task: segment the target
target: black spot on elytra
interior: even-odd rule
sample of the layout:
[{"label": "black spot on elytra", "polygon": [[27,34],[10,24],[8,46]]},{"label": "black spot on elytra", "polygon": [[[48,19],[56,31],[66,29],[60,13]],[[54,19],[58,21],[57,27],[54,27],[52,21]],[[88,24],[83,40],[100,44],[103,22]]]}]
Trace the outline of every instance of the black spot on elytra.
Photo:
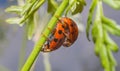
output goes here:
[{"label": "black spot on elytra", "polygon": [[63,26],[62,24],[62,28],[66,28]]},{"label": "black spot on elytra", "polygon": [[59,30],[58,33],[61,34],[62,34],[62,30]]},{"label": "black spot on elytra", "polygon": [[56,38],[54,38],[54,41],[57,42],[59,40]]},{"label": "black spot on elytra", "polygon": [[73,27],[75,25],[72,24],[69,26]]}]

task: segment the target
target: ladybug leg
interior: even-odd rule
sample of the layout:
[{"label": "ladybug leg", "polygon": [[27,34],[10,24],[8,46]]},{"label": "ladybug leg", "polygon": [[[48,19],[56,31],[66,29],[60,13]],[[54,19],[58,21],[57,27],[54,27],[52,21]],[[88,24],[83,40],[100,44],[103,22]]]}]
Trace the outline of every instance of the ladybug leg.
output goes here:
[{"label": "ladybug leg", "polygon": [[68,47],[72,44],[71,41],[70,34],[68,29],[65,29],[68,31],[62,33],[66,36],[64,37],[66,37],[64,42],[63,45],[64,47]]},{"label": "ladybug leg", "polygon": [[72,44],[69,36],[67,33],[63,33],[66,37],[64,42],[63,45],[64,47],[68,47]]},{"label": "ladybug leg", "polygon": [[70,43],[71,41],[70,34],[70,30],[68,29],[71,29],[67,26],[69,26],[67,22],[65,21],[63,21],[66,31],[67,32],[64,32],[65,37],[66,35],[66,40],[65,40],[68,44],[72,44]]},{"label": "ladybug leg", "polygon": [[66,37],[67,38],[69,39],[70,37],[69,36],[70,32],[69,34],[69,28],[67,24],[66,23],[61,26],[67,31],[63,31],[63,33]]},{"label": "ladybug leg", "polygon": [[63,33],[66,38],[70,38],[69,37],[68,33],[64,32]]},{"label": "ladybug leg", "polygon": [[64,47],[68,47],[71,46],[72,43],[69,41],[71,40],[66,38],[63,44]]},{"label": "ladybug leg", "polygon": [[50,52],[51,51],[49,47],[49,42],[47,42],[43,47],[41,50],[43,52]]},{"label": "ladybug leg", "polygon": [[69,34],[71,33],[63,32],[63,33],[65,36],[66,37],[64,42],[63,45],[64,47],[68,47],[72,44],[71,41]]},{"label": "ladybug leg", "polygon": [[56,29],[53,30],[48,27],[48,30],[52,31],[50,32],[52,33],[48,36],[50,37],[48,37],[44,34],[41,35],[47,39],[47,40],[42,49],[40,50],[43,52],[51,52],[53,50],[50,49],[50,45],[51,39],[54,34],[56,31]]}]

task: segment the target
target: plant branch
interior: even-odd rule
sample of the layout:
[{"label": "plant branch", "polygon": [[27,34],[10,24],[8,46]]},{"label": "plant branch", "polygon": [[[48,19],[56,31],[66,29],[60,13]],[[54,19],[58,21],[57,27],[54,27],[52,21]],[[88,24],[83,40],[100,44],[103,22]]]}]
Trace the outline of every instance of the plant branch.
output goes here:
[{"label": "plant branch", "polygon": [[[40,52],[42,47],[44,44],[46,40],[47,39],[43,36],[41,36],[37,43],[35,45],[33,50],[28,58],[26,62],[21,70],[22,71],[29,71],[32,65]],[[49,23],[48,24],[48,25],[44,31],[43,34],[46,34],[44,35],[49,36],[50,32],[50,31],[47,27],[51,28],[55,28],[54,27],[56,24],[57,18],[54,16],[61,16],[68,4],[69,0],[63,0],[63,1],[56,11],[54,15],[51,19]]]}]

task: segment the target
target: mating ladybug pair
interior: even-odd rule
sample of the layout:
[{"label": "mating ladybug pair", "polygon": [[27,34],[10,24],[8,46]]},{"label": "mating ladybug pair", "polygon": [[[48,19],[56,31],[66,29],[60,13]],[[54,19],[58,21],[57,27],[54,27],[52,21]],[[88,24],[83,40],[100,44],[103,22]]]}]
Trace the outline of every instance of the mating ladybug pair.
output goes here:
[{"label": "mating ladybug pair", "polygon": [[64,45],[62,46],[67,47],[68,47],[72,45],[76,40],[78,36],[78,28],[75,22],[71,19],[67,17],[61,17],[63,18],[59,19],[56,26],[50,35],[44,46],[41,51],[44,52],[50,52],[55,50],[59,48],[60,48],[60,46]]}]

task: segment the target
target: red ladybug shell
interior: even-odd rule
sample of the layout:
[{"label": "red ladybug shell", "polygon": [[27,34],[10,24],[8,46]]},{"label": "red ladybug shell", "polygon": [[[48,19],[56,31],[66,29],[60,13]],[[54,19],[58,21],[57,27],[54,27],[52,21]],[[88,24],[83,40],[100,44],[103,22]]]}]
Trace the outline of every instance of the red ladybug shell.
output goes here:
[{"label": "red ladybug shell", "polygon": [[66,36],[62,33],[65,31],[64,27],[62,23],[58,21],[57,24],[56,28],[54,29],[54,33],[53,31],[51,38],[50,36],[50,41],[47,41],[47,42],[44,47],[43,49],[42,47],[42,51],[45,52],[50,52],[59,48],[60,48],[60,46],[64,43],[65,37]]},{"label": "red ladybug shell", "polygon": [[67,24],[69,31],[68,33],[67,31],[67,38],[66,38],[64,43],[63,44],[64,47],[68,47],[72,45],[76,40],[78,37],[78,28],[75,22],[71,19],[67,17],[62,17],[64,18],[59,19],[66,24]]},{"label": "red ladybug shell", "polygon": [[57,23],[57,24],[55,28],[49,37],[49,39],[50,40],[46,41],[46,43],[42,49],[41,51],[46,52],[50,52],[55,50],[59,48],[61,48],[59,47],[63,45],[64,47],[68,47],[72,45],[76,40],[78,36],[78,28],[75,22],[71,19],[67,17],[62,17]]}]

